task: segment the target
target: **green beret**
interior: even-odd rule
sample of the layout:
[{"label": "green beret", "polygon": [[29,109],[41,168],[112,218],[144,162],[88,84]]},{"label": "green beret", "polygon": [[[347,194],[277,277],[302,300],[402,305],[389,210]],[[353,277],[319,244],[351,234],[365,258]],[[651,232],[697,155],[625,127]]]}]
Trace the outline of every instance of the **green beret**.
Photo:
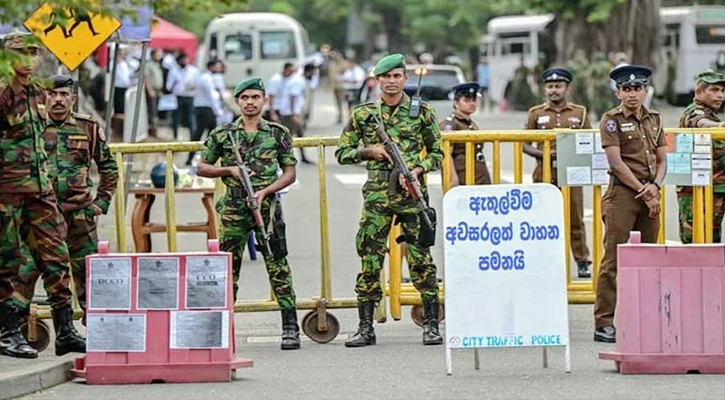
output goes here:
[{"label": "green beret", "polygon": [[248,89],[253,89],[260,90],[265,92],[265,87],[264,82],[261,78],[257,77],[253,77],[242,80],[236,87],[233,92],[234,98],[238,97],[242,92]]},{"label": "green beret", "polygon": [[697,82],[703,82],[709,84],[721,84],[725,83],[725,77],[723,74],[716,72],[712,70],[708,70],[697,75]]},{"label": "green beret", "polygon": [[398,54],[393,54],[383,57],[377,64],[374,69],[373,73],[376,77],[380,75],[384,74],[396,68],[405,68],[405,56],[402,54],[396,53]]}]

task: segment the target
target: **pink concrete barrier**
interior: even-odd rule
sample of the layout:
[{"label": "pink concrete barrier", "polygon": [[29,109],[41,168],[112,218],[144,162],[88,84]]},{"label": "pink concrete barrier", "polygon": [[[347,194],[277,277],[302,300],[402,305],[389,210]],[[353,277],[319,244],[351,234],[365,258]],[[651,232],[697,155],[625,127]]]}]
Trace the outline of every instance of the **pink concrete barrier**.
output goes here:
[{"label": "pink concrete barrier", "polygon": [[725,373],[725,318],[723,314],[725,271],[725,245],[713,244],[691,245],[667,245],[641,244],[639,232],[631,232],[629,244],[620,245],[618,249],[617,305],[615,323],[617,330],[617,351],[599,353],[599,359],[614,360],[619,372],[625,374],[679,374],[691,372],[708,373]]}]

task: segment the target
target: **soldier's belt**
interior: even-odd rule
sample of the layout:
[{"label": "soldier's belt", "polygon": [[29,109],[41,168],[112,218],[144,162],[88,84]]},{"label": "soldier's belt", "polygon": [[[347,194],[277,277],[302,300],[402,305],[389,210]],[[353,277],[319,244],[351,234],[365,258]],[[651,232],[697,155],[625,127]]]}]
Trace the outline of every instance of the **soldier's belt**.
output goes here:
[{"label": "soldier's belt", "polygon": [[368,170],[368,179],[371,180],[375,180],[386,181],[390,179],[391,170]]}]

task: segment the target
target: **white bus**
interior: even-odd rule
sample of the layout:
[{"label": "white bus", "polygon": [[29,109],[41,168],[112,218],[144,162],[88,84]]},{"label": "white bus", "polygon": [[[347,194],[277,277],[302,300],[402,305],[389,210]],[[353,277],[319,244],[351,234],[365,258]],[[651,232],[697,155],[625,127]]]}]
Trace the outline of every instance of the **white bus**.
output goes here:
[{"label": "white bus", "polygon": [[[663,45],[654,79],[658,93],[663,94],[667,80],[667,63],[670,57],[675,57],[676,65],[675,90],[680,104],[691,101],[697,73],[713,67],[719,51],[725,50],[725,6],[691,6],[689,7],[665,7],[660,10]],[[481,54],[486,57],[490,70],[489,95],[492,100],[498,102],[505,96],[507,88],[513,80],[514,72],[520,65],[523,58],[526,67],[533,68],[546,54],[546,47],[550,40],[549,24],[555,19],[553,14],[542,15],[497,17],[488,21],[488,33],[483,39],[481,45]]]},{"label": "white bus", "polygon": [[250,76],[258,76],[267,81],[276,73],[281,71],[285,63],[291,63],[298,67],[302,67],[305,60],[306,52],[309,46],[307,32],[298,21],[284,14],[270,13],[234,13],[222,15],[209,22],[197,59],[197,66],[201,69],[205,68],[206,62],[215,57],[223,61],[226,65],[225,83],[228,88],[232,88],[241,80]]}]

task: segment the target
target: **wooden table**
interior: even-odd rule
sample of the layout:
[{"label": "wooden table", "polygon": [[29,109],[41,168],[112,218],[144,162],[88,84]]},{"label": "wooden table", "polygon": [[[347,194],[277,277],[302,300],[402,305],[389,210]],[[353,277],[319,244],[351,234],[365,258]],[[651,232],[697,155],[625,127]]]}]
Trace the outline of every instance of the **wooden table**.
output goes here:
[{"label": "wooden table", "polygon": [[[132,215],[132,231],[136,253],[150,252],[152,247],[150,234],[154,233],[166,232],[167,228],[165,224],[154,223],[150,222],[150,212],[157,194],[161,195],[165,194],[165,188],[154,188],[136,187],[128,192],[134,194],[136,201]],[[176,195],[198,193],[202,194],[201,201],[207,213],[207,220],[203,222],[179,223],[176,226],[177,232],[207,232],[207,239],[216,239],[217,235],[217,229],[215,216],[214,199],[214,188],[185,188],[175,190]]]}]

